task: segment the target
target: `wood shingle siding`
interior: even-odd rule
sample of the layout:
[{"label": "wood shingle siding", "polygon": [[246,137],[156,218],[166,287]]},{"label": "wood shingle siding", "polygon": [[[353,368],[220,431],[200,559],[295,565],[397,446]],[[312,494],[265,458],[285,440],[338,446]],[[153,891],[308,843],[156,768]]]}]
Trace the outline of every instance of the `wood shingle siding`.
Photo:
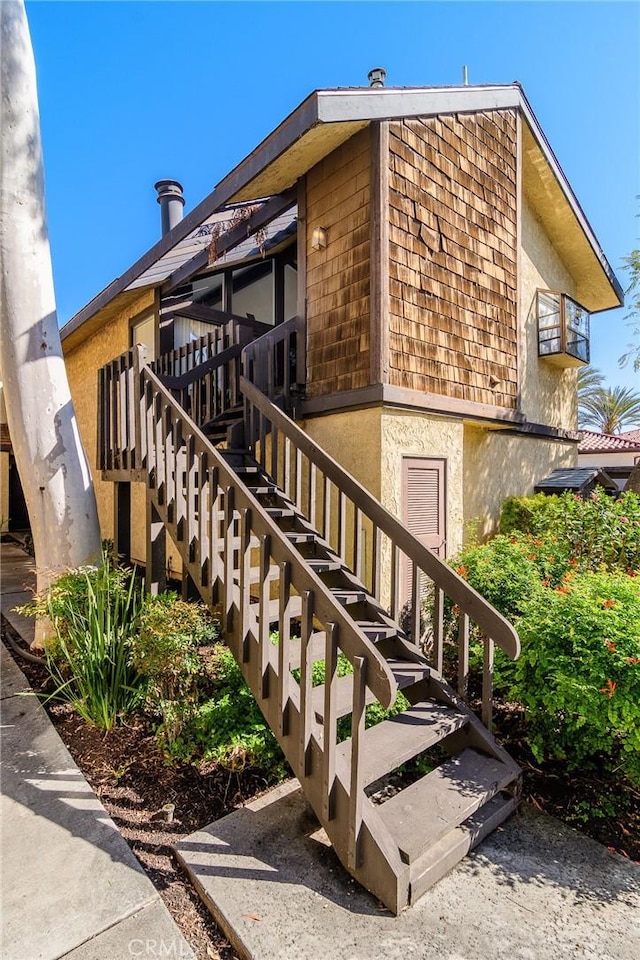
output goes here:
[{"label": "wood shingle siding", "polygon": [[514,111],[495,111],[489,113],[392,122],[390,134],[389,260],[390,278],[390,384],[425,391],[465,400],[513,408],[517,405],[516,208],[516,117]]},{"label": "wood shingle siding", "polygon": [[[366,386],[369,382],[370,202],[370,134],[368,129],[357,134],[322,161],[307,176],[306,213],[307,303],[308,338],[307,342],[308,396],[315,397]],[[328,246],[318,251],[310,245],[314,227],[324,227],[328,232]]]}]

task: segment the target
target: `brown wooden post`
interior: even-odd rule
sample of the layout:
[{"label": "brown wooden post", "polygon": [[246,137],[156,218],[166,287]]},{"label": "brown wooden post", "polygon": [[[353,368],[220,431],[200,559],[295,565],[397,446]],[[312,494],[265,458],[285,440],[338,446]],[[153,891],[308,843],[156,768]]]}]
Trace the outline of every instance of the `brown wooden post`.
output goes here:
[{"label": "brown wooden post", "polygon": [[147,506],[146,529],[147,533],[146,556],[146,569],[145,584],[148,594],[156,595],[166,589],[166,531],[162,520],[152,500],[150,491],[147,489]]},{"label": "brown wooden post", "polygon": [[127,482],[114,482],[114,556],[123,557],[126,563],[130,563],[131,555],[131,484]]}]

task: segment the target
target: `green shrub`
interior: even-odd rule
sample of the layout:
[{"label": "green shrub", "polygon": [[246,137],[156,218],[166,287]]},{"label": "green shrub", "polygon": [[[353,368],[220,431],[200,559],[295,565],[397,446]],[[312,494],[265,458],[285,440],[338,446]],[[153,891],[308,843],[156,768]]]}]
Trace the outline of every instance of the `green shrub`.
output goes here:
[{"label": "green shrub", "polygon": [[154,596],[147,596],[138,619],[138,629],[131,642],[131,660],[138,672],[147,679],[146,704],[148,711],[161,717],[162,721],[157,733],[162,742],[173,742],[192,713],[198,697],[198,680],[204,676],[204,665],[201,648],[204,644],[211,643],[218,634],[218,628],[208,611],[203,605],[180,600],[174,592],[167,592]]},{"label": "green shrub", "polygon": [[104,549],[101,566],[80,568],[61,577],[44,594],[22,609],[23,613],[35,616],[48,616],[55,634],[45,650],[48,669],[55,686],[54,692],[47,698],[70,703],[79,715],[88,722],[105,729],[111,729],[120,717],[130,714],[140,702],[143,689],[143,680],[130,662],[130,640],[142,603],[142,586],[131,571],[116,566],[108,549]]},{"label": "green shrub", "polygon": [[466,549],[456,561],[454,565],[462,576],[497,609],[508,619],[513,620],[521,615],[532,596],[541,589],[540,569],[536,557],[531,553],[530,544],[521,542],[517,537],[508,537],[499,535],[488,543]]},{"label": "green shrub", "polygon": [[178,737],[166,747],[171,757],[188,761],[214,761],[231,770],[254,766],[266,772],[268,779],[276,781],[288,775],[289,769],[275,737],[268,726],[230,651],[221,644],[214,648],[211,670],[213,689],[207,698],[195,706]]},{"label": "green shrub", "polygon": [[616,499],[601,493],[594,493],[591,497],[583,499],[570,493],[554,496],[537,495],[532,497],[507,499],[503,504],[500,523],[500,533],[506,535],[529,535],[559,558],[563,556],[574,561],[579,570],[596,571],[602,567],[608,570],[633,571],[640,570],[640,496],[629,491]]},{"label": "green shrub", "polygon": [[640,579],[622,574],[575,574],[555,589],[547,588],[534,594],[517,625],[522,643],[522,654],[516,663],[513,693],[526,709],[529,722],[529,741],[536,758],[550,756],[566,760],[569,768],[600,761],[601,755],[606,755],[608,765],[621,767],[633,781],[640,782]]}]

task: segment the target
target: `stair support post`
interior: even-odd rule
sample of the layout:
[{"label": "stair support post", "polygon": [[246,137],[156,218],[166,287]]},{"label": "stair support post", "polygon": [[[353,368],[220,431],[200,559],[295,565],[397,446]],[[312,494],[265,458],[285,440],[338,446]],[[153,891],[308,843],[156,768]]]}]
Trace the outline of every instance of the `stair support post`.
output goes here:
[{"label": "stair support post", "polygon": [[239,620],[239,640],[242,662],[247,663],[250,657],[249,634],[250,600],[251,526],[251,510],[247,508],[241,512],[240,521],[240,536],[239,555],[240,577]]},{"label": "stair support post", "polygon": [[290,692],[289,686],[291,677],[290,670],[290,625],[291,621],[290,610],[291,568],[289,562],[284,561],[280,563],[279,584],[279,613],[278,624],[279,632],[278,655],[278,727],[281,737],[288,734],[288,715]]},{"label": "stair support post", "polygon": [[353,706],[351,732],[351,766],[349,808],[348,844],[347,855],[349,869],[357,869],[360,865],[360,848],[359,841],[362,822],[362,812],[364,788],[362,774],[362,765],[360,761],[361,744],[365,729],[366,685],[366,670],[367,664],[364,657],[356,656],[354,660],[354,675]]},{"label": "stair support post", "polygon": [[458,695],[466,702],[468,698],[469,662],[469,617],[465,612],[461,611],[459,617],[458,640]]},{"label": "stair support post", "polygon": [[154,595],[163,592],[166,588],[166,533],[164,524],[152,500],[151,492],[147,489],[146,503],[147,507],[146,528],[147,533],[145,585],[147,593]]},{"label": "stair support post", "polygon": [[234,622],[234,584],[233,580],[234,570],[234,549],[235,493],[234,489],[231,485],[225,492],[224,527],[224,546],[223,615],[224,630],[228,637],[232,637]]},{"label": "stair support post", "polygon": [[311,773],[311,751],[309,750],[313,718],[312,697],[312,667],[310,643],[313,629],[313,618],[314,596],[312,591],[307,590],[302,593],[301,627],[301,656],[300,679],[300,767],[302,775],[307,778]]},{"label": "stair support post", "polygon": [[483,664],[482,695],[482,719],[484,724],[491,733],[492,727],[493,699],[492,699],[495,645],[491,637],[484,637]]},{"label": "stair support post", "polygon": [[260,548],[259,615],[259,627],[260,671],[262,691],[262,697],[266,699],[269,695],[268,683],[270,630],[269,617],[270,585],[269,574],[271,547],[271,537],[266,534],[261,537]]},{"label": "stair support post", "polygon": [[336,762],[337,716],[336,701],[337,695],[338,623],[327,623],[326,628],[325,657],[324,707],[323,726],[323,743],[322,812],[325,819],[330,821],[334,816],[334,794]]},{"label": "stair support post", "polygon": [[116,557],[124,557],[129,564],[131,556],[131,482],[117,481],[114,484],[114,553]]}]

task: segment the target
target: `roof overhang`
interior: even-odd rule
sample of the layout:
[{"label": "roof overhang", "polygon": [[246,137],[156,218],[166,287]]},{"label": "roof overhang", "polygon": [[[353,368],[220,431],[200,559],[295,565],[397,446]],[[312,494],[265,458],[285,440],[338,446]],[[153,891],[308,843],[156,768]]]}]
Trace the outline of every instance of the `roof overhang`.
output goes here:
[{"label": "roof overhang", "polygon": [[299,178],[339,146],[373,121],[506,109],[519,109],[525,118],[523,144],[523,166],[526,190],[530,190],[537,214],[541,203],[548,205],[546,228],[559,251],[575,269],[585,292],[580,301],[590,310],[604,310],[622,303],[622,290],[526,99],[520,84],[421,88],[355,88],[315,91],[215,187],[213,191],[129,269],[101,292],[63,327],[61,334],[64,340],[124,292],[158,285],[160,275],[151,268],[229,204],[257,200],[282,193],[294,185]]}]

